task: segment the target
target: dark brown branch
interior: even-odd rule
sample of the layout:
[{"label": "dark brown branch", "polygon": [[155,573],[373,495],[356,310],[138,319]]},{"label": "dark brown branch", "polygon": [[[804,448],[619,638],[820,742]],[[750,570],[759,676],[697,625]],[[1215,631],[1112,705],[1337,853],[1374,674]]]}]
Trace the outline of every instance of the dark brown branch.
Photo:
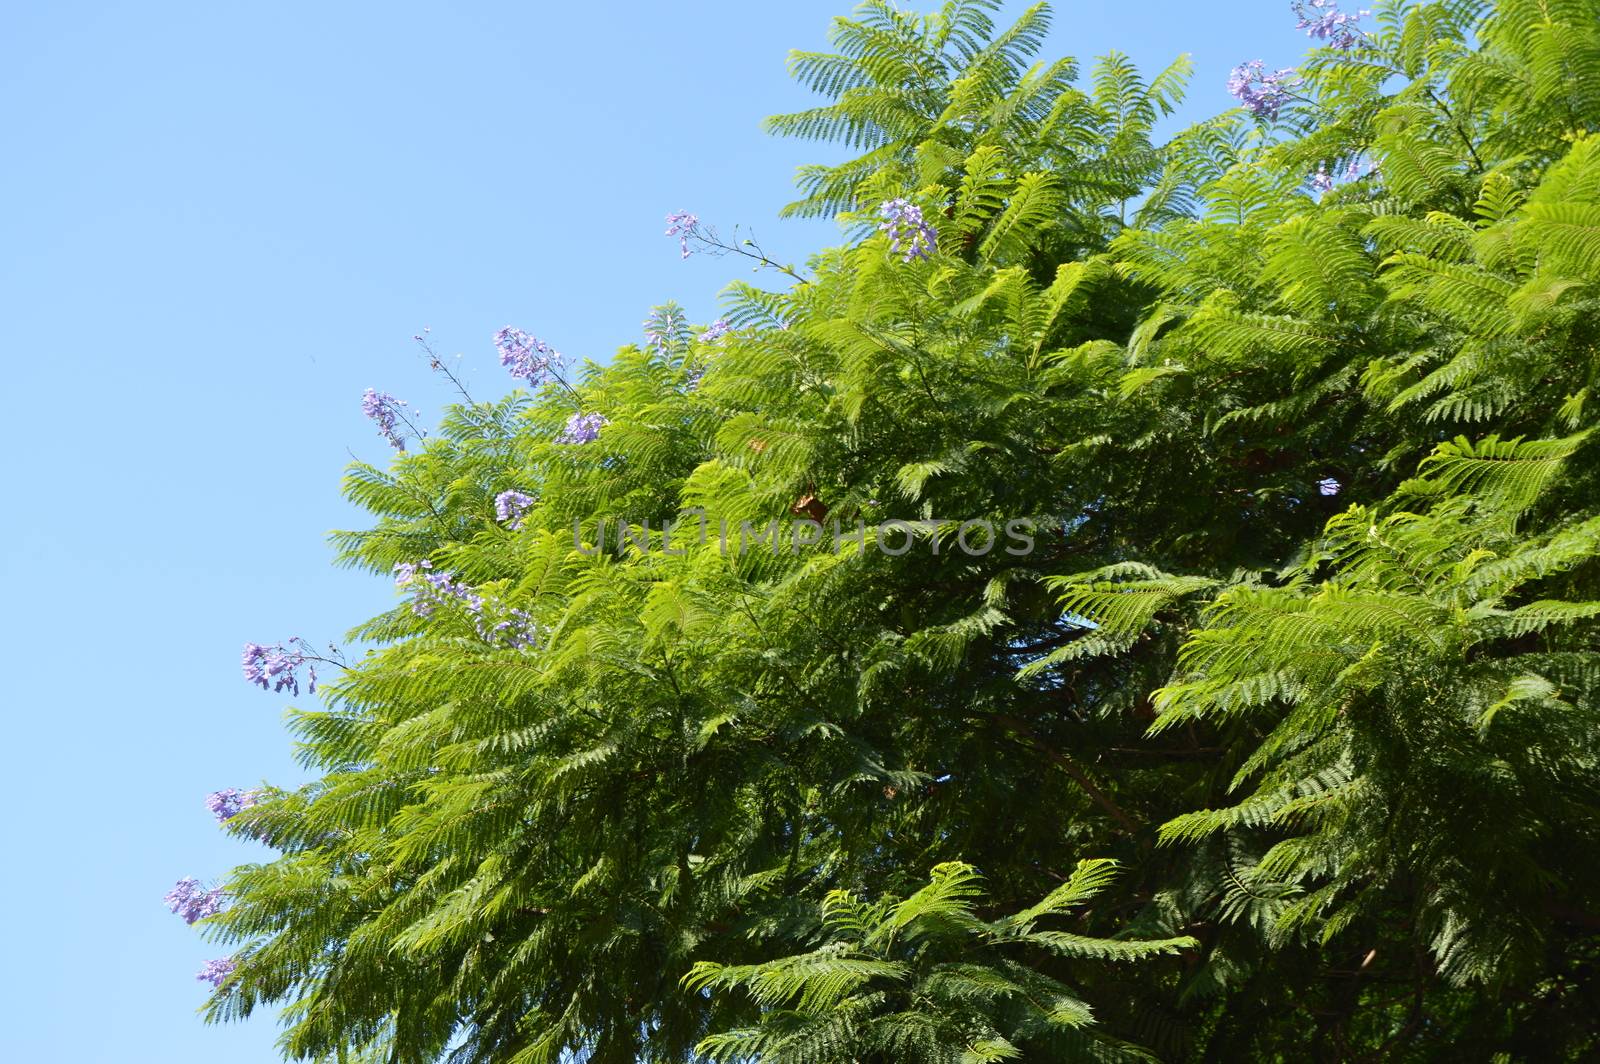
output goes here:
[{"label": "dark brown branch", "polygon": [[1000,714],[994,718],[1015,735],[1026,740],[1037,750],[1074,780],[1087,796],[1111,816],[1128,836],[1140,842],[1141,846],[1147,846],[1140,825],[1108,795],[1096,785],[1084,770],[1068,755],[1051,746],[1033,732],[1026,723],[1010,715]]}]

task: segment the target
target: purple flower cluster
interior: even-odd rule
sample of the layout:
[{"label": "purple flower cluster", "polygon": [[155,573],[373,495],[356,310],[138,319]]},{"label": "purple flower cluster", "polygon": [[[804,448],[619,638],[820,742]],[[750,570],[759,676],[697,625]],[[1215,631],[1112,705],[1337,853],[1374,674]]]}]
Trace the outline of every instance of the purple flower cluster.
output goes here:
[{"label": "purple flower cluster", "polygon": [[706,327],[698,336],[698,340],[703,343],[715,343],[732,330],[732,325],[725,319],[719,318]]},{"label": "purple flower cluster", "polygon": [[667,215],[668,227],[665,231],[665,235],[678,237],[680,243],[681,257],[687,259],[692,253],[689,243],[690,239],[698,236],[697,229],[700,220],[694,214],[684,211],[677,211]]},{"label": "purple flower cluster", "polygon": [[220,987],[226,978],[233,973],[237,966],[235,961],[229,958],[208,960],[195,977],[197,981],[209,982],[215,987]]},{"label": "purple flower cluster", "polygon": [[434,572],[432,563],[426,559],[418,563],[401,563],[395,567],[397,587],[413,588],[412,612],[421,617],[431,616],[440,604],[452,604],[461,608],[471,619],[477,635],[486,642],[514,648],[534,647],[538,645],[539,628],[532,614],[524,610],[503,607],[490,601],[447,571]]},{"label": "purple flower cluster", "polygon": [[297,671],[303,664],[308,668],[308,693],[316,693],[317,679],[314,658],[304,641],[295,636],[285,644],[266,646],[250,643],[245,645],[242,657],[242,671],[247,681],[266,690],[270,689],[278,694],[287,689],[297,696],[301,693]]},{"label": "purple flower cluster", "polygon": [[236,788],[228,788],[209,794],[205,800],[206,806],[214,815],[219,823],[224,823],[243,811],[259,803],[261,799],[261,792],[257,790],[242,791]]},{"label": "purple flower cluster", "polygon": [[387,393],[381,393],[369,387],[363,395],[362,408],[364,415],[376,422],[380,433],[394,448],[401,451],[405,450],[404,436],[397,427],[399,422],[405,420],[401,408],[408,405]]},{"label": "purple flower cluster", "polygon": [[479,635],[487,641],[496,642],[512,649],[533,648],[538,646],[539,627],[531,613],[518,609],[508,609],[501,620],[485,627],[479,626]]},{"label": "purple flower cluster", "polygon": [[222,888],[205,889],[195,877],[185,877],[177,882],[171,891],[165,895],[164,900],[170,911],[180,916],[190,926],[200,919],[212,916],[221,911],[224,894]]},{"label": "purple flower cluster", "polygon": [[1235,67],[1231,73],[1227,85],[1228,92],[1235,97],[1256,116],[1275,119],[1292,95],[1291,89],[1299,83],[1299,76],[1294,69],[1288,68],[1266,73],[1262,60],[1252,60]]},{"label": "purple flower cluster", "polygon": [[[1317,170],[1308,180],[1308,187],[1315,192],[1327,192],[1334,188],[1339,178],[1329,172],[1327,163],[1321,163]],[[1340,177],[1347,181],[1352,181],[1362,176],[1364,163],[1362,157],[1358,155],[1350,158],[1342,170]],[[1376,173],[1375,168],[1368,167],[1367,173]]]},{"label": "purple flower cluster", "polygon": [[1299,19],[1297,28],[1305,30],[1308,37],[1327,42],[1328,47],[1345,50],[1355,47],[1363,41],[1365,33],[1353,24],[1371,12],[1364,10],[1351,14],[1341,13],[1338,8],[1338,0],[1295,0],[1292,6]]},{"label": "purple flower cluster", "polygon": [[689,337],[687,316],[681,308],[673,302],[654,308],[642,323],[642,329],[647,341],[661,353],[666,354],[672,347],[685,345]]},{"label": "purple flower cluster", "polygon": [[510,522],[511,529],[520,528],[521,518],[537,501],[535,497],[526,493],[514,489],[500,492],[495,498],[495,508],[498,521],[502,523]]},{"label": "purple flower cluster", "polygon": [[1331,477],[1322,479],[1318,483],[1319,492],[1322,496],[1329,497],[1337,495],[1340,491],[1342,487],[1340,481]]},{"label": "purple flower cluster", "polygon": [[446,571],[434,572],[431,561],[424,560],[419,563],[400,563],[395,568],[397,587],[410,587],[414,590],[413,612],[422,617],[430,616],[440,602],[456,602],[471,612],[480,612],[485,602],[471,587],[456,579],[453,573]]},{"label": "purple flower cluster", "polygon": [[570,417],[563,431],[557,438],[557,442],[568,444],[586,444],[596,440],[602,427],[608,424],[608,420],[600,413],[578,413]]},{"label": "purple flower cluster", "polygon": [[536,387],[545,382],[562,364],[562,356],[547,344],[521,330],[508,326],[495,333],[494,343],[499,352],[501,365],[506,367],[514,378],[526,380],[530,388]]},{"label": "purple flower cluster", "polygon": [[937,231],[925,222],[921,209],[904,198],[898,198],[881,203],[877,212],[882,221],[878,228],[889,235],[891,253],[901,253],[903,261],[908,262],[915,258],[927,258],[936,248]]}]

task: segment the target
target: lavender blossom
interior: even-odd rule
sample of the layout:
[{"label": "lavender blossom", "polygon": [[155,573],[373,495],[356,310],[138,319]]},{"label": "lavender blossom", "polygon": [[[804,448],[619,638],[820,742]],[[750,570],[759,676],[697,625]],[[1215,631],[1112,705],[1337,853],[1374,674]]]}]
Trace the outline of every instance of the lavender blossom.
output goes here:
[{"label": "lavender blossom", "polygon": [[186,877],[179,880],[163,899],[171,912],[178,915],[188,924],[192,925],[198,920],[212,916],[221,911],[224,893],[221,888],[205,889],[195,877]]},{"label": "lavender blossom", "polygon": [[642,329],[647,340],[659,352],[666,355],[672,347],[685,345],[689,338],[687,317],[682,309],[674,303],[668,303],[653,309],[642,323]]},{"label": "lavender blossom", "polygon": [[260,791],[244,791],[234,788],[228,788],[209,794],[205,800],[206,806],[215,816],[219,823],[224,823],[243,811],[256,805],[260,799]]},{"label": "lavender blossom", "polygon": [[1327,42],[1328,47],[1341,50],[1348,50],[1360,44],[1365,39],[1365,33],[1353,24],[1371,12],[1363,9],[1353,14],[1341,13],[1338,8],[1338,0],[1295,0],[1292,6],[1299,19],[1297,28],[1305,30],[1308,37]]},{"label": "lavender blossom", "polygon": [[563,432],[556,438],[558,443],[582,445],[592,442],[598,438],[601,428],[609,422],[604,416],[598,413],[578,413],[570,417]]},{"label": "lavender blossom", "polygon": [[511,609],[505,618],[489,626],[487,635],[481,628],[479,634],[490,641],[502,643],[511,648],[521,648],[536,647],[538,643],[539,627],[531,614],[520,609]]},{"label": "lavender blossom", "polygon": [[1319,193],[1331,191],[1334,186],[1334,181],[1327,171],[1326,166],[1322,165],[1309,179],[1309,185],[1311,189]]},{"label": "lavender blossom", "polygon": [[208,960],[195,977],[197,981],[209,982],[215,987],[220,987],[227,977],[233,973],[237,966],[235,961],[230,958]]},{"label": "lavender blossom", "polygon": [[417,563],[401,563],[395,567],[397,587],[411,588],[413,594],[412,609],[417,616],[430,617],[441,604],[456,607],[470,620],[477,635],[486,642],[511,648],[534,647],[538,645],[539,627],[531,613],[492,601],[448,571],[434,571],[431,562],[424,560]]},{"label": "lavender blossom", "polygon": [[689,243],[690,237],[697,237],[698,218],[694,214],[684,211],[677,211],[667,215],[668,227],[665,231],[665,235],[678,237],[680,243],[681,257],[686,260],[692,253]]},{"label": "lavender blossom", "polygon": [[1329,497],[1337,495],[1340,491],[1342,486],[1339,480],[1329,477],[1318,481],[1318,486],[1319,492],[1322,496]]},{"label": "lavender blossom", "polygon": [[1256,116],[1274,120],[1290,99],[1292,87],[1299,83],[1299,75],[1290,67],[1266,74],[1262,60],[1252,60],[1235,67],[1231,73],[1227,85],[1228,92],[1235,97]]},{"label": "lavender blossom", "polygon": [[1364,176],[1377,177],[1378,169],[1375,163],[1361,154],[1357,154],[1349,159],[1343,175],[1346,180],[1352,181]]},{"label": "lavender blossom", "polygon": [[242,657],[242,672],[247,681],[266,690],[270,689],[276,694],[288,689],[297,697],[300,693],[300,682],[296,671],[306,665],[309,682],[308,693],[315,693],[317,685],[314,657],[303,640],[293,637],[285,644],[267,646],[251,643],[245,645]]},{"label": "lavender blossom", "polygon": [[268,652],[268,648],[257,644],[247,643],[244,648],[242,659],[242,668],[245,679],[250,683],[260,686],[265,690],[268,686],[264,664],[265,657]]},{"label": "lavender blossom", "polygon": [[396,587],[404,587],[410,585],[415,578],[419,569],[432,569],[432,562],[425,559],[421,562],[413,563],[404,562],[396,564],[394,568]]},{"label": "lavender blossom", "polygon": [[424,617],[430,616],[438,605],[445,603],[455,603],[473,614],[482,610],[485,601],[470,586],[456,579],[453,573],[446,571],[435,572],[430,561],[424,560],[418,563],[401,563],[395,567],[396,587],[411,587],[414,595],[412,606],[414,614]]},{"label": "lavender blossom", "polygon": [[362,410],[365,415],[377,423],[380,434],[397,450],[405,451],[404,435],[397,429],[397,423],[405,419],[400,409],[408,405],[391,395],[368,388],[363,395]]},{"label": "lavender blossom", "polygon": [[530,388],[538,387],[553,375],[563,362],[561,354],[542,341],[521,330],[508,326],[495,333],[494,343],[499,352],[501,365],[506,367],[514,378],[526,380]]},{"label": "lavender blossom", "polygon": [[[936,230],[925,222],[921,209],[904,198],[897,198],[885,202],[879,206],[877,213],[883,220],[878,228],[889,235],[891,253],[901,253],[902,261],[909,262],[915,258],[927,258],[936,248]],[[902,242],[906,245],[902,252]]]},{"label": "lavender blossom", "polygon": [[732,330],[731,324],[725,319],[719,318],[706,327],[696,338],[702,343],[715,343]]},{"label": "lavender blossom", "polygon": [[495,497],[495,505],[497,520],[502,523],[510,522],[510,527],[514,530],[520,528],[522,516],[537,502],[534,496],[514,489],[501,492]]}]

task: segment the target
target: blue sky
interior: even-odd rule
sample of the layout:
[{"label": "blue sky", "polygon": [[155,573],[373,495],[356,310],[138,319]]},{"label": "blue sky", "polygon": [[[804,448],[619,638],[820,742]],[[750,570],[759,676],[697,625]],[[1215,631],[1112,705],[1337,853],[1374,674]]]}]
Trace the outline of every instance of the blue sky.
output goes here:
[{"label": "blue sky", "polygon": [[[424,326],[481,395],[506,387],[488,338],[500,325],[519,324],[572,356],[600,358],[634,338],[650,305],[677,298],[697,321],[715,317],[717,291],[744,272],[729,260],[680,259],[662,216],[682,207],[720,225],[749,224],[776,255],[797,259],[833,238],[831,226],[777,221],[796,165],[829,157],[825,149],[762,135],[760,118],[810,102],[783,74],[787,48],[823,48],[828,20],[850,1],[577,4],[9,3],[1,6],[0,317],[7,445],[3,639],[8,744],[5,909],[11,916],[0,994],[7,1007],[5,1059],[34,1062],[275,1061],[273,1019],[207,1029],[194,1015],[207,990],[191,976],[216,951],[160,905],[173,880],[268,856],[222,837],[201,803],[211,789],[298,780],[280,718],[287,701],[246,686],[238,669],[243,642],[334,638],[392,601],[386,582],[331,567],[326,532],[361,520],[338,496],[339,472],[352,455],[382,461],[387,448],[358,410],[365,387],[397,393],[428,417],[447,396],[409,340]],[[1197,62],[1186,118],[1226,108],[1225,74],[1241,58],[1290,65],[1306,44],[1278,0],[1216,6],[1162,3],[1059,3],[1049,56],[1125,50],[1150,73],[1184,50]]]}]

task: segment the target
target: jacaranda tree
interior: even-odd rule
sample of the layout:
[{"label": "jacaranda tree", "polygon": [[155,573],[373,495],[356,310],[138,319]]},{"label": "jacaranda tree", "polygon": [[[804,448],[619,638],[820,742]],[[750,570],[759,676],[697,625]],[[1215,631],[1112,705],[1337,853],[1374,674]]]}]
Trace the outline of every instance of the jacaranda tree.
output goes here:
[{"label": "jacaranda tree", "polygon": [[1594,439],[1600,352],[1600,1],[1386,2],[1369,15],[1313,0],[1295,8],[1315,48],[1296,69],[1244,62],[1229,83],[1242,106],[1159,141],[1188,71],[1182,59],[1148,81],[1123,57],[1036,63],[1050,16],[1044,4],[997,28],[993,0],[953,0],[926,16],[872,0],[833,26],[833,53],[795,53],[791,70],[825,102],[770,121],[772,132],[847,144],[855,158],[802,171],[794,215],[838,217],[850,238],[796,268],[681,211],[668,221],[684,252],[747,255],[776,285],[732,284],[721,320],[699,327],[668,303],[605,365],[569,366],[549,344],[511,327],[494,338],[516,388],[494,402],[463,398],[431,433],[392,395],[369,391],[363,407],[397,452],[388,467],[356,463],[345,486],[374,522],[335,538],[341,561],[395,580],[397,605],[350,633],[356,660],[297,641],[245,648],[247,679],[321,700],[289,716],[313,784],[213,794],[218,820],[279,854],[210,886],[182,880],[168,902],[229,952],[206,968],[214,1020],[281,1005],[286,1058],[327,1062],[940,1062],[1101,1060],[1592,1060],[1600,1042],[1600,464]]}]

